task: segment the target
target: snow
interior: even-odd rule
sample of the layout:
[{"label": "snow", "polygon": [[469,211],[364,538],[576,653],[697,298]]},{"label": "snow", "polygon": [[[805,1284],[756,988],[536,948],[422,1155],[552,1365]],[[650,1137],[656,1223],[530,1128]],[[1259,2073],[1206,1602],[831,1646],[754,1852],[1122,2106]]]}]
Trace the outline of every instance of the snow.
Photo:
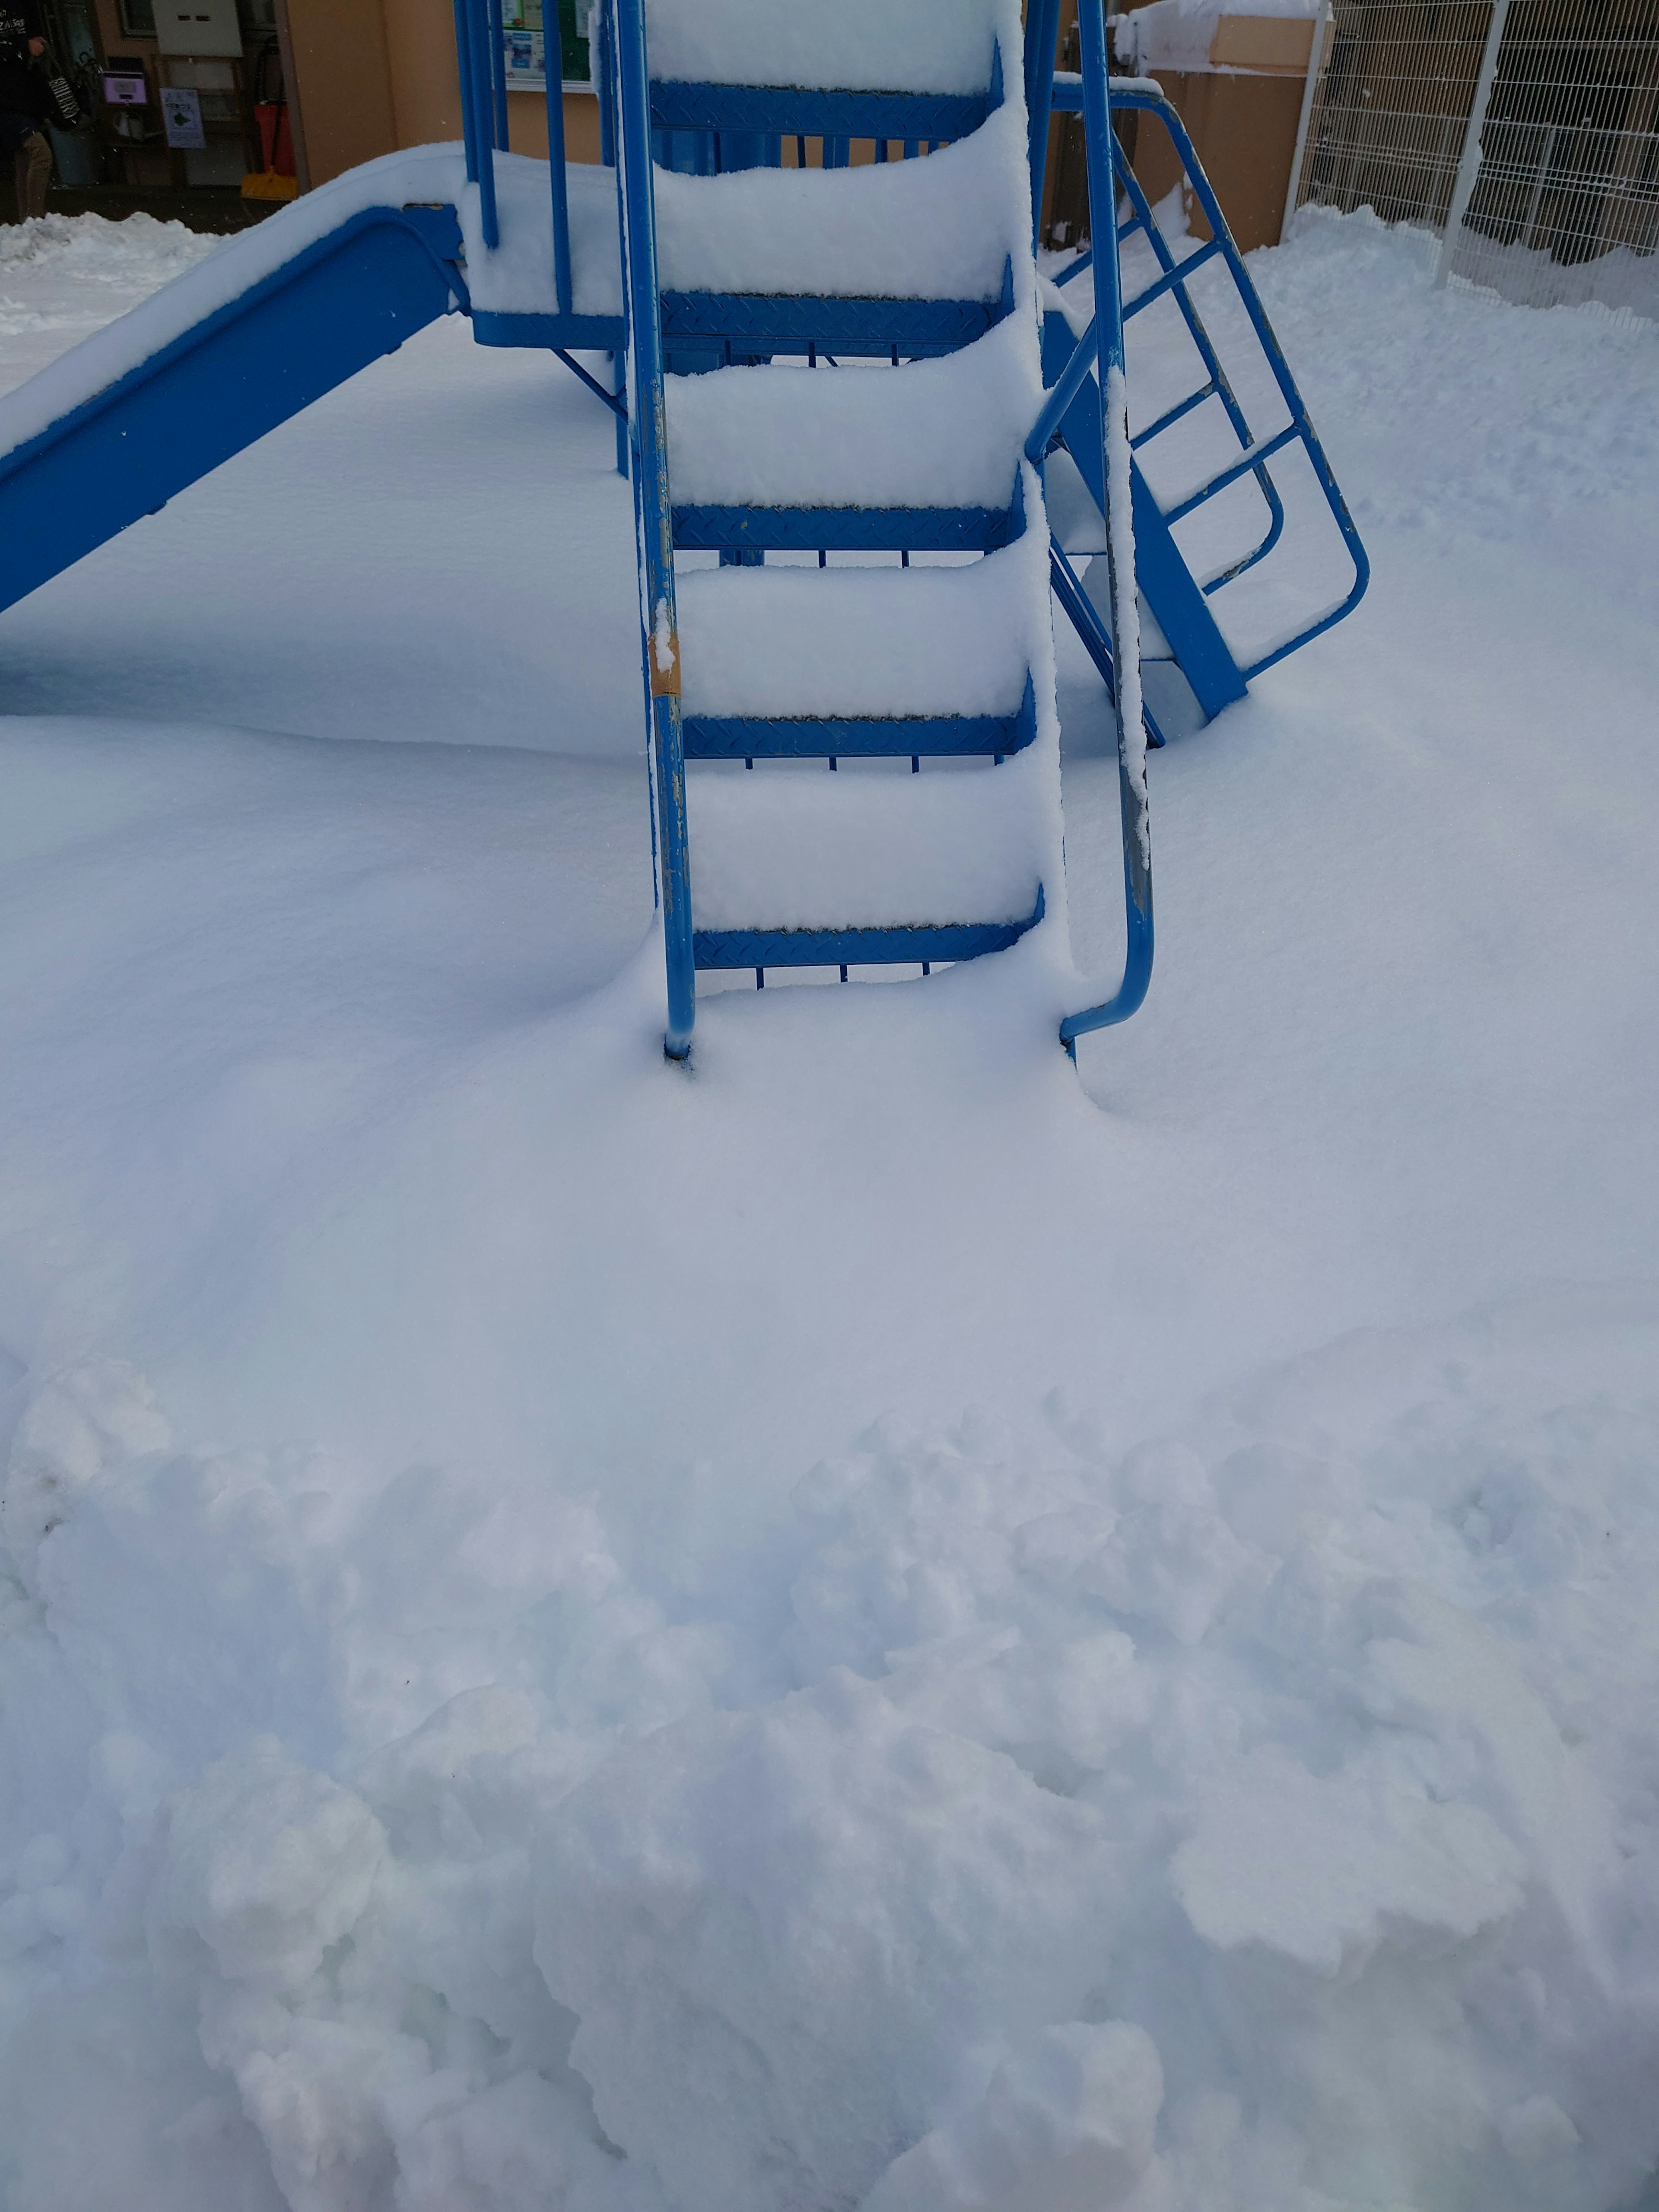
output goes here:
[{"label": "snow", "polygon": [[749,170],[716,177],[696,177],[659,170],[655,179],[660,280],[665,289],[824,296],[995,300],[1002,294],[1008,257],[1019,252],[1019,237],[1010,234],[1008,183],[1011,163],[1024,160],[1024,106],[1010,100],[975,133],[919,161],[840,169]]},{"label": "snow", "polygon": [[767,775],[725,768],[689,775],[693,906],[700,925],[710,928],[872,927],[1025,920],[1036,908],[1048,822],[1042,799],[1054,770],[1041,757],[1022,757],[991,774],[983,763],[911,774],[909,762],[842,764],[832,782],[817,763]]},{"label": "snow", "polygon": [[765,368],[735,368],[728,375],[673,376],[665,384],[672,474],[675,502],[799,506],[1009,507],[1021,449],[1042,404],[1041,385],[1025,331],[1012,316],[970,346],[940,360],[913,362],[861,376],[830,370],[805,377],[781,377]]},{"label": "snow", "polygon": [[1023,600],[1029,587],[1033,547],[1024,538],[970,565],[887,571],[845,568],[705,570],[685,574],[679,585],[687,714],[769,716],[1013,714],[1021,703],[1029,662]]},{"label": "snow", "polygon": [[68,347],[149,297],[159,283],[189,269],[215,250],[218,241],[175,223],[161,223],[143,214],[117,223],[94,216],[74,218],[52,215],[0,229],[0,375],[9,391],[59,357]]},{"label": "snow", "polygon": [[999,33],[1010,55],[1019,52],[1019,17],[1008,0],[951,0],[945,9],[898,8],[885,0],[647,0],[646,28],[653,76],[663,81],[972,94],[984,92],[991,80],[994,51]]},{"label": "snow", "polygon": [[[1650,2194],[1659,2156],[1659,1838],[1653,1791],[1659,1549],[1654,885],[1656,344],[1650,332],[1434,289],[1432,243],[1356,216],[1320,220],[1254,266],[1376,564],[1360,612],[1151,762],[1162,948],[1146,1009],[1065,1061],[1053,1020],[1082,996],[1052,936],[922,982],[708,997],[690,1074],[662,1062],[629,502],[603,410],[541,358],[490,354],[446,321],[9,613],[0,879],[0,1422],[9,1434],[0,1624],[0,2203],[159,2212],[702,2212],[866,2203],[871,2212],[1614,2211]],[[714,662],[712,608],[814,595],[799,684],[844,703],[910,627],[916,705],[1013,706],[1030,653],[1014,548],[962,568],[869,571],[705,571],[683,580],[686,699],[787,712],[789,656]],[[1085,968],[1121,960],[1115,741],[1097,678],[1059,635],[1071,930]],[[21,310],[58,313],[61,277],[44,256],[7,274]],[[1323,545],[1301,532],[1286,593],[1329,588]],[[1131,407],[1151,412],[1157,343],[1130,356]]]},{"label": "snow", "polygon": [[1319,13],[1317,0],[1238,0],[1238,5],[1227,5],[1227,0],[1150,0],[1150,3],[1113,19],[1114,54],[1127,66],[1142,71],[1243,73],[1212,62],[1211,51],[1221,18],[1308,18]]}]

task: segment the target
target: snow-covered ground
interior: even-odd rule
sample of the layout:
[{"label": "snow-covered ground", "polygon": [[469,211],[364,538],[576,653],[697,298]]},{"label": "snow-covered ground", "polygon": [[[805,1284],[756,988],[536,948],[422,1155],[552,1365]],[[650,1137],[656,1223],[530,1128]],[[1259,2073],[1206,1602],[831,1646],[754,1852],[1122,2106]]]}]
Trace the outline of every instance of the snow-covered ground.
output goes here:
[{"label": "snow-covered ground", "polygon": [[[630,516],[606,416],[557,366],[436,328],[0,618],[0,1427],[12,1431],[0,1564],[0,2204],[17,2212],[1600,2212],[1659,2203],[1659,337],[1432,289],[1432,243],[1360,217],[1320,220],[1255,266],[1375,565],[1360,612],[1152,762],[1160,965],[1144,1013],[1062,1057],[1026,948],[921,983],[719,994],[700,1013],[695,1074],[664,1064],[651,909]],[[4,378],[14,381],[201,250],[172,228],[35,226],[4,258]],[[1098,686],[1063,624],[1058,639],[1080,938],[1110,970],[1111,765]]]}]

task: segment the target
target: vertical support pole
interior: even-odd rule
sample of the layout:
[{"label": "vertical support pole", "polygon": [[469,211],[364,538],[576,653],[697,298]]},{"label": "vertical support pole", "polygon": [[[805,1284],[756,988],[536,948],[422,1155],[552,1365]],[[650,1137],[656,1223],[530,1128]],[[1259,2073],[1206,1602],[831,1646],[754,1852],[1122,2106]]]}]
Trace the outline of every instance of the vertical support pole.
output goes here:
[{"label": "vertical support pole", "polygon": [[1329,4],[1322,8],[1316,17],[1285,204],[1277,242],[1283,245],[1289,237],[1298,206],[1298,197],[1311,118],[1323,66],[1324,55],[1334,11]]},{"label": "vertical support pole", "polygon": [[637,465],[636,485],[643,640],[654,745],[668,1007],[665,1048],[667,1057],[684,1060],[690,1052],[696,1006],[680,680],[652,155],[643,0],[616,0],[617,71],[626,240],[626,271],[634,367],[631,425]]},{"label": "vertical support pole", "polygon": [[[601,164],[613,168],[617,165],[616,123],[614,100],[614,28],[610,8],[604,0],[595,0],[594,16],[590,18],[590,66],[594,68],[599,91]],[[597,43],[593,40],[593,26],[597,21]]]},{"label": "vertical support pole", "polygon": [[1028,114],[1028,157],[1031,178],[1033,250],[1039,248],[1056,56],[1060,0],[1029,0],[1024,48],[1024,81]]},{"label": "vertical support pole", "polygon": [[1480,159],[1480,144],[1510,0],[1495,0],[1457,170],[1436,279],[1436,289],[1443,289],[1448,282],[1462,223],[1474,189]]},{"label": "vertical support pole", "polygon": [[1079,0],[1079,21],[1096,307],[1094,328],[1103,417],[1103,479],[1106,491],[1107,551],[1112,657],[1115,681],[1121,836],[1126,902],[1126,960],[1121,983],[1112,1000],[1062,1020],[1060,1038],[1073,1056],[1077,1036],[1127,1019],[1144,1001],[1151,980],[1154,946],[1150,830],[1132,513],[1132,454],[1128,438],[1125,349],[1116,220],[1116,184],[1103,0]]},{"label": "vertical support pole", "polygon": [[544,8],[544,62],[549,145],[555,283],[557,309],[562,317],[571,315],[573,295],[562,66],[562,47],[556,9],[550,5]]},{"label": "vertical support pole", "polygon": [[477,156],[476,179],[479,187],[481,230],[485,248],[495,251],[500,241],[494,158],[494,123],[492,77],[489,52],[489,0],[461,0],[467,15],[467,40],[471,67],[471,104]]},{"label": "vertical support pole", "polygon": [[478,145],[479,137],[474,104],[475,74],[471,49],[471,0],[454,0],[456,43],[467,182],[477,183],[479,175]]},{"label": "vertical support pole", "polygon": [[487,0],[490,98],[490,107],[495,145],[504,150],[510,147],[506,77],[504,12],[501,0]]}]

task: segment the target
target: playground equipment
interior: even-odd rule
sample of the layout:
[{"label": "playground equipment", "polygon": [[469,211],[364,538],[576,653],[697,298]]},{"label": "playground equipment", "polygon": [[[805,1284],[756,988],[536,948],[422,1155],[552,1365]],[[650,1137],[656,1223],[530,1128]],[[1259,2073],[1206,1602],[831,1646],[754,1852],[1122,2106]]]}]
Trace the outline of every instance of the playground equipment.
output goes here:
[{"label": "playground equipment", "polygon": [[[1184,131],[1154,84],[1109,79],[1101,0],[1082,0],[1080,74],[1055,74],[1058,0],[1030,0],[1022,52],[1008,0],[761,12],[717,0],[602,0],[592,18],[604,164],[566,167],[557,80],[548,85],[549,163],[509,155],[500,16],[494,0],[455,0],[465,142],[368,163],[244,234],[0,404],[0,606],[8,605],[442,313],[465,313],[479,343],[551,350],[614,412],[638,527],[643,662],[672,1058],[690,1051],[699,971],[933,966],[1010,947],[1042,920],[1062,867],[1049,593],[1079,631],[1116,706],[1127,941],[1120,989],[1061,1024],[1062,1041],[1127,1018],[1146,996],[1154,949],[1146,751],[1163,740],[1140,696],[1142,607],[1206,717],[1244,695],[1249,680],[1351,611],[1366,586],[1366,560],[1296,386]],[[1269,462],[1297,448],[1352,561],[1352,586],[1240,658],[1218,611],[1285,538],[1290,514]],[[1095,249],[1061,271],[1062,286],[1093,266],[1095,311],[1081,333],[1038,273],[1034,238],[1051,111],[1083,114]],[[1126,108],[1169,132],[1212,236],[1201,245],[1165,236],[1114,131]],[[1193,289],[1202,270],[1231,279],[1285,422],[1255,431]],[[1160,308],[1176,315],[1197,377],[1133,433],[1125,325]],[[1224,426],[1227,454],[1161,504],[1143,471],[1197,423]],[[1076,569],[1077,537],[1049,527],[1065,468],[1096,520],[1105,589]],[[1196,574],[1189,519],[1236,510],[1241,493],[1260,503],[1256,526]],[[1149,273],[1121,289],[1131,248]]]}]

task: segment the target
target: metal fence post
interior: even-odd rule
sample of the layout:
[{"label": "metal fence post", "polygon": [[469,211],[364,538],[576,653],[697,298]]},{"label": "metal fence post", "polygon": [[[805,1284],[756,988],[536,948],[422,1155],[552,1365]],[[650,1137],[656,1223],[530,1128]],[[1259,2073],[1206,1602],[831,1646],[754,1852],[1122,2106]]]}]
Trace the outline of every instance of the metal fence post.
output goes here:
[{"label": "metal fence post", "polygon": [[1474,189],[1480,159],[1480,144],[1510,0],[1495,0],[1457,170],[1436,279],[1436,289],[1444,288],[1449,278],[1461,228]]},{"label": "metal fence post", "polygon": [[1327,4],[1316,17],[1284,210],[1278,238],[1279,245],[1287,240],[1298,205],[1298,197],[1312,113],[1322,73],[1328,32],[1334,20],[1334,9]]}]

